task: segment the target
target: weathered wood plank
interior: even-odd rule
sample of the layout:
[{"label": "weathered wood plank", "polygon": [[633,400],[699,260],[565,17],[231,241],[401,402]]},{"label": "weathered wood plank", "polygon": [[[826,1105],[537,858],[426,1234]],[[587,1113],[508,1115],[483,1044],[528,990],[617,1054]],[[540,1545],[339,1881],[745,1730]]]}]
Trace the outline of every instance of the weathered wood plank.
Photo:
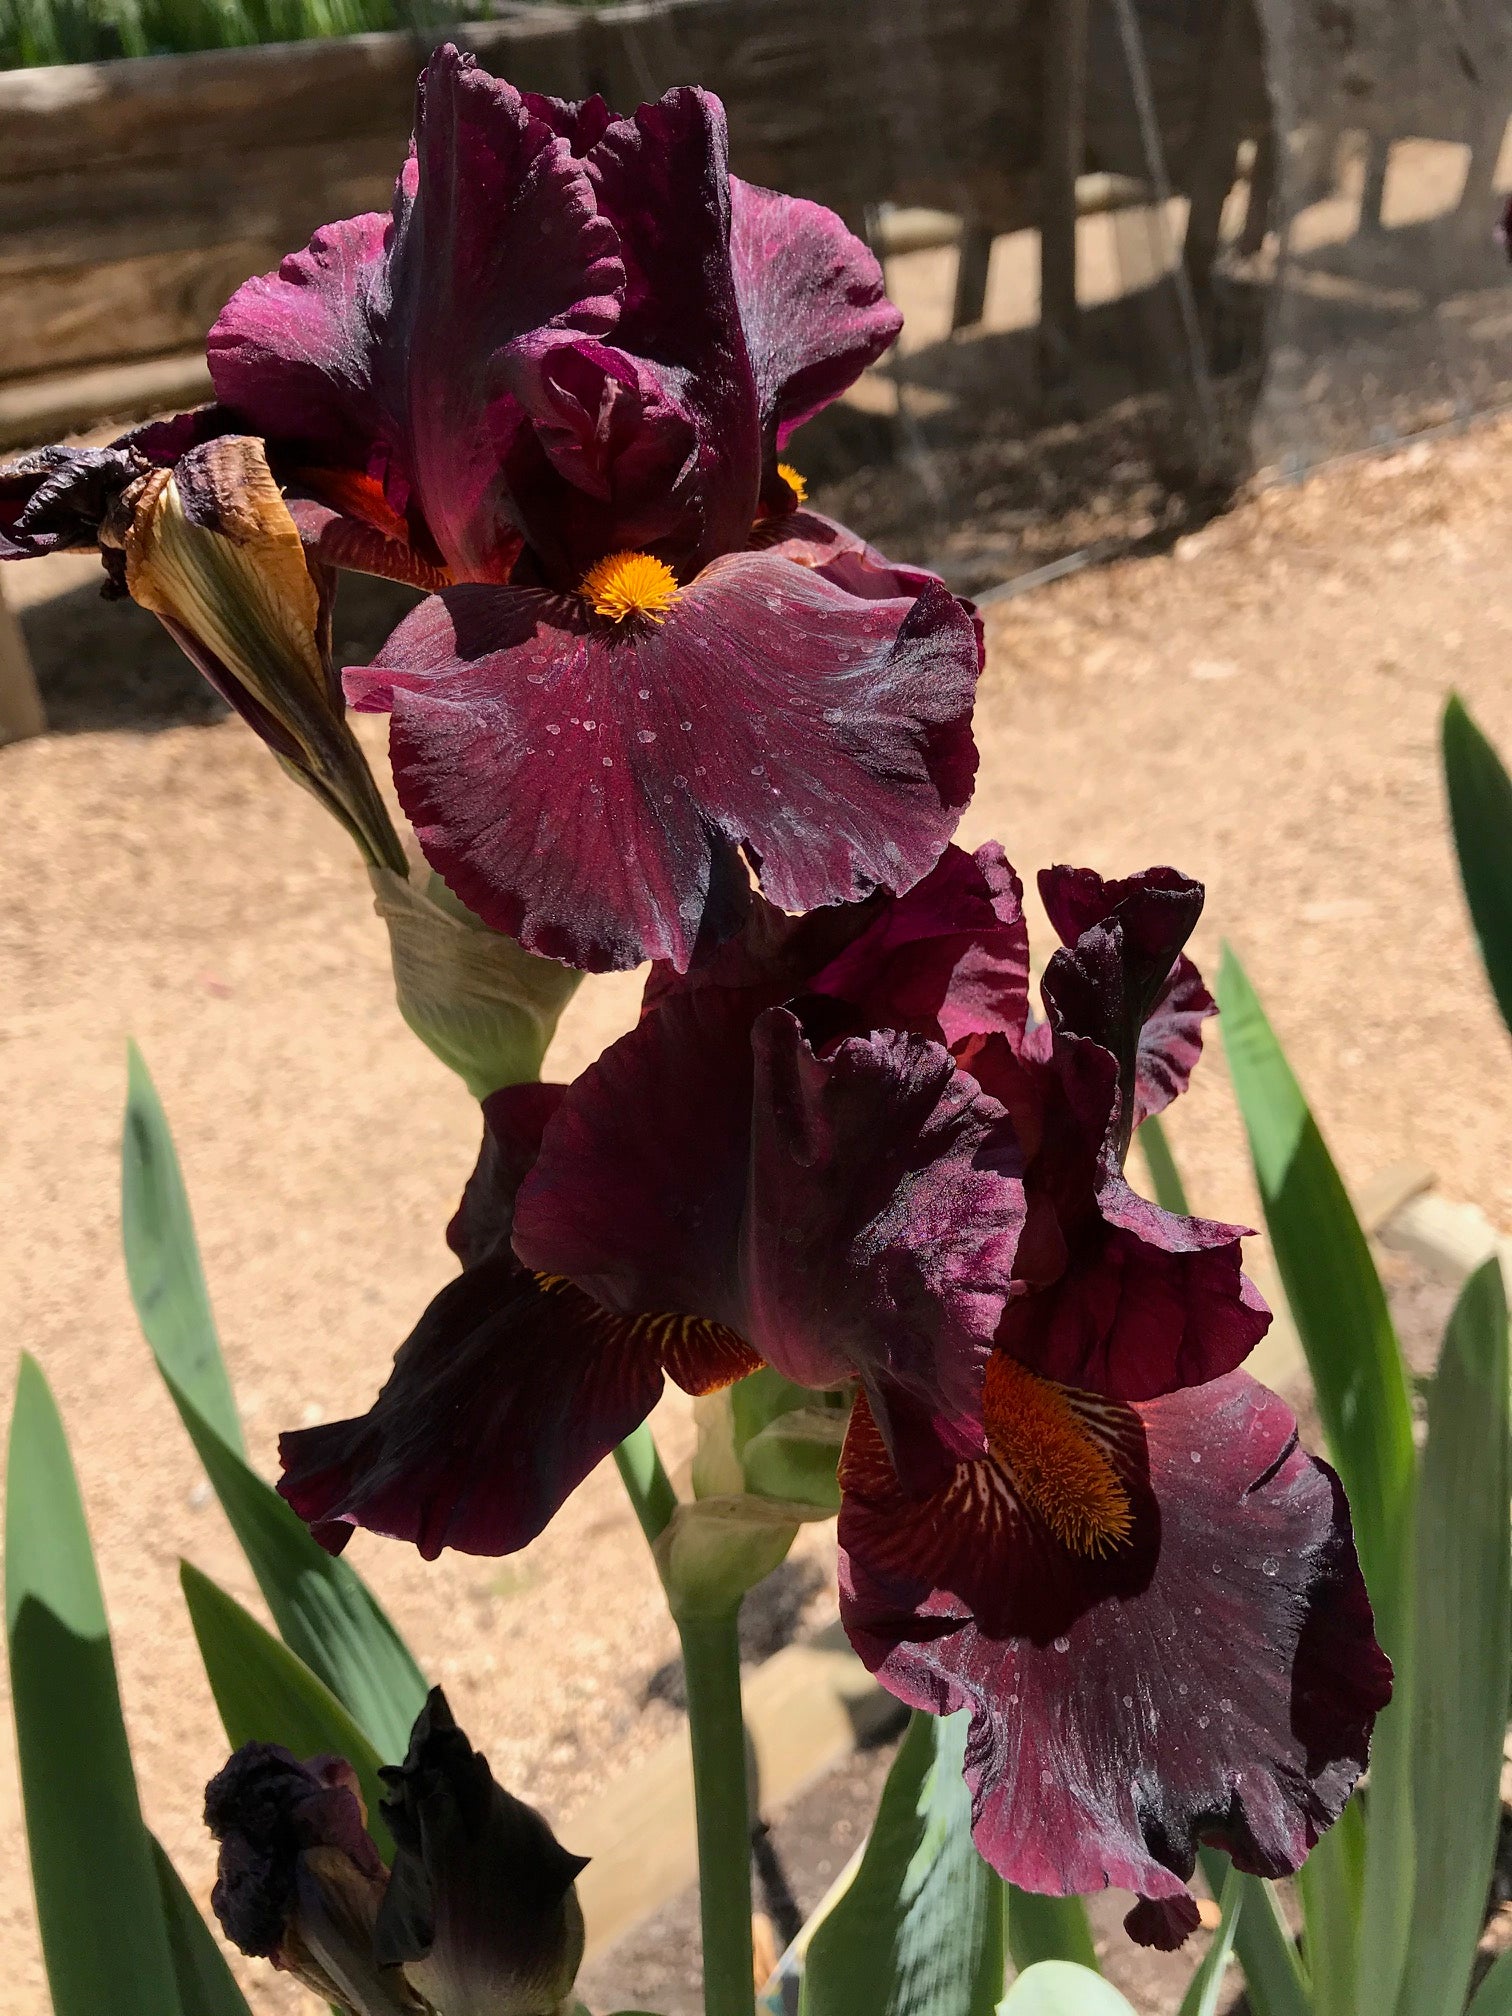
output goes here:
[{"label": "weathered wood plank", "polygon": [[[232,155],[268,145],[409,131],[416,77],[425,59],[426,45],[403,33],[377,33],[349,38],[0,73],[0,181],[131,160],[203,160],[209,152]],[[578,43],[582,18],[571,9],[535,5],[449,32],[452,38],[524,87],[581,96],[583,74]]]},{"label": "weathered wood plank", "polygon": [[402,136],[390,133],[375,137],[274,146],[237,156],[213,155],[189,173],[182,162],[122,165],[104,176],[92,167],[13,183],[0,181],[0,277],[70,268],[255,239],[295,250],[325,220],[388,207],[403,148]]},{"label": "weathered wood plank", "polygon": [[4,366],[8,378],[61,366],[145,356],[200,341],[224,302],[244,278],[275,265],[285,246],[259,240],[151,255],[90,268],[16,276],[0,282],[0,329],[5,329]]},{"label": "weathered wood plank", "polygon": [[0,381],[0,458],[10,451],[109,421],[125,423],[171,409],[183,409],[211,399],[212,389],[202,343],[192,349],[138,361],[43,373],[23,379]]}]

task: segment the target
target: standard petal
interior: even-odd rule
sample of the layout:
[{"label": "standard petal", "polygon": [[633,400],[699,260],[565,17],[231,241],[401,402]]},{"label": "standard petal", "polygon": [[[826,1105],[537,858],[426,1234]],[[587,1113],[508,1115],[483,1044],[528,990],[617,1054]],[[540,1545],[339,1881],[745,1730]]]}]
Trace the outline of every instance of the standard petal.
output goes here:
[{"label": "standard petal", "polygon": [[596,971],[663,957],[684,970],[695,952],[731,934],[749,901],[743,851],[775,905],[797,911],[911,886],[936,862],[969,796],[977,759],[969,725],[977,652],[969,617],[943,587],[930,587],[914,601],[859,601],[808,569],[756,552],[719,559],[683,590],[661,624],[637,617],[615,626],[574,598],[527,590],[451,589],[423,604],[391,637],[378,663],[347,672],[347,697],[360,709],[392,708],[391,753],[399,795],[432,865],[473,911],[535,951]]},{"label": "standard petal", "polygon": [[[1240,1868],[1273,1877],[1296,1868],[1340,1810],[1366,1760],[1371,1723],[1390,1695],[1389,1666],[1376,1643],[1338,1479],[1296,1445],[1294,1419],[1284,1404],[1242,1374],[1144,1406],[1104,1440],[1127,1485],[1134,1521],[1127,1542],[1099,1556],[1073,1554],[1029,1515],[1000,1471],[987,1464],[963,1466],[950,1487],[923,1505],[902,1499],[863,1417],[847,1450],[840,1532],[842,1612],[856,1650],[899,1698],[937,1713],[971,1709],[966,1774],[974,1796],[974,1839],[1008,1881],[1053,1895],[1124,1886],[1155,1902],[1181,1899],[1200,1838],[1227,1848]],[[1141,1911],[1130,1922],[1136,1937],[1171,1929],[1169,1911]]]},{"label": "standard petal", "polygon": [[505,1254],[481,1263],[441,1290],[397,1355],[390,1377],[367,1416],[284,1433],[280,1439],[281,1493],[334,1552],[356,1525],[413,1543],[427,1560],[449,1547],[472,1554],[501,1555],[515,1551],[540,1533],[577,1484],[650,1412],[663,1386],[661,1349],[645,1330],[613,1319],[573,1287],[541,1285]]},{"label": "standard petal", "polygon": [[759,993],[705,987],[669,1000],[606,1050],[571,1086],[542,1136],[540,1154],[520,1188],[513,1224],[514,1247],[526,1267],[575,1280],[605,1306],[624,1313],[670,1311],[709,1316],[737,1330],[747,1315],[739,1277],[739,1237],[747,1189],[753,1079],[751,1024],[765,1002]]},{"label": "standard petal", "polygon": [[1202,1023],[1218,1010],[1195,965],[1183,955],[1178,958],[1146,1018],[1139,1039],[1136,1067],[1134,1125],[1164,1110],[1186,1089],[1202,1052]]},{"label": "standard petal", "polygon": [[398,182],[391,216],[372,214],[324,227],[305,250],[237,291],[209,335],[209,362],[219,398],[278,446],[281,462],[360,472],[380,480],[390,507],[411,522],[412,544],[433,543],[458,579],[505,578],[519,545],[500,486],[500,457],[520,418],[496,383],[498,355],[513,342],[548,325],[597,334],[611,326],[623,277],[611,227],[598,217],[586,175],[563,139],[524,105],[518,93],[448,46],[435,54],[423,78],[414,151]]},{"label": "standard petal", "polygon": [[893,1406],[901,1399],[928,1413],[940,1438],[957,1454],[982,1450],[981,1376],[1010,1285],[1014,1250],[1024,1213],[1018,1146],[1003,1111],[937,1042],[889,1031],[843,1041],[830,1055],[815,1055],[794,1015],[776,1008],[761,1015],[753,1034],[756,1068],[749,1202],[743,1236],[742,1272],[749,1315],[744,1332],[775,1368],[807,1387],[824,1387],[858,1375],[890,1435]]},{"label": "standard petal", "polygon": [[284,258],[276,272],[248,279],[231,297],[209,333],[206,352],[218,400],[242,417],[243,423],[316,465],[364,470],[381,461],[380,444],[396,447],[374,383],[374,355],[387,313],[386,247],[391,218],[377,211],[321,226],[305,249]]},{"label": "standard petal", "polygon": [[585,160],[600,210],[613,224],[626,268],[623,304],[613,336],[615,346],[672,374],[695,434],[700,525],[686,556],[687,572],[744,545],[757,512],[761,467],[759,403],[731,262],[731,209],[727,130],[723,107],[712,93],[680,86],[608,126]]},{"label": "standard petal", "polygon": [[902,316],[886,298],[884,277],[878,261],[834,213],[815,203],[774,192],[732,177],[730,254],[743,326],[759,395],[764,442],[772,474],[777,453],[799,426],[834,400],[892,344],[902,325]]},{"label": "standard petal", "polygon": [[1241,1269],[1242,1228],[1165,1212],[1137,1196],[1120,1178],[1101,1187],[1097,1216],[1070,1239],[1066,1265],[1054,1281],[1012,1301],[997,1338],[1021,1362],[1042,1376],[1126,1401],[1140,1401],[1210,1381],[1238,1367],[1270,1327],[1271,1311]]},{"label": "standard petal", "polygon": [[482,1102],[484,1130],[477,1163],[467,1182],[461,1202],[447,1229],[447,1241],[466,1270],[510,1247],[515,1204],[519,1189],[539,1155],[544,1130],[569,1088],[561,1084],[526,1081],[497,1090]]},{"label": "standard petal", "polygon": [[916,1031],[952,1045],[971,1035],[1001,1032],[1017,1044],[1027,1019],[1029,958],[1020,882],[999,844],[989,841],[970,856],[952,844],[924,880],[881,910],[873,923],[808,983],[808,991],[851,1004],[869,1027]]}]

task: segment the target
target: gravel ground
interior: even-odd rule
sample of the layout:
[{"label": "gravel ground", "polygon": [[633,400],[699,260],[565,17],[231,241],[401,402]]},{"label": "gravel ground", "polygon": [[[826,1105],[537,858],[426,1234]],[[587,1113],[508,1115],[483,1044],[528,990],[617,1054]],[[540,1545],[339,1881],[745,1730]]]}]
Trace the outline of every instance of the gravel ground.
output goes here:
[{"label": "gravel ground", "polygon": [[[7,1260],[0,1278],[0,1338],[41,1357],[66,1416],[98,1547],[146,1811],[194,1891],[204,1898],[212,1869],[197,1793],[224,1750],[176,1586],[184,1555],[256,1606],[255,1592],[139,1341],[118,1255],[116,1187],[124,1038],[142,1043],[175,1125],[254,1461],[271,1471],[277,1428],[365,1407],[397,1343],[451,1267],[440,1235],[476,1146],[477,1119],[460,1087],[407,1035],[392,1008],[385,947],[347,843],[239,725],[216,717],[140,611],[102,608],[66,560],[12,569],[59,733],[0,751],[6,843],[0,925],[0,1050],[10,1102],[0,1145]],[[962,837],[1001,836],[1024,870],[1068,858],[1116,871],[1171,859],[1210,885],[1195,951],[1209,969],[1225,936],[1243,953],[1346,1170],[1358,1178],[1407,1158],[1512,1224],[1512,1070],[1472,953],[1445,836],[1434,743],[1439,705],[1454,684],[1510,751],[1512,428],[1500,426],[1258,495],[1162,556],[1079,576],[990,611],[979,790]],[[594,1475],[537,1545],[508,1563],[419,1559],[359,1535],[351,1551],[504,1779],[544,1804],[564,1830],[593,1791],[677,1728],[670,1625],[611,1471]],[[1214,1057],[1171,1130],[1197,1207],[1241,1218],[1255,1209],[1221,1062]],[[39,2016],[46,2009],[20,1835],[13,1754],[0,1744],[0,2016]],[[587,983],[566,1017],[549,1069],[577,1070],[634,1016],[631,977]],[[827,1614],[832,1548],[814,1533],[769,1637]],[[257,2016],[301,2016],[315,2006],[258,1964],[245,1971]],[[669,1402],[659,1428],[672,1454],[687,1454],[687,1409]],[[348,606],[342,620],[356,638],[379,611]],[[377,760],[384,723],[356,723]]]}]

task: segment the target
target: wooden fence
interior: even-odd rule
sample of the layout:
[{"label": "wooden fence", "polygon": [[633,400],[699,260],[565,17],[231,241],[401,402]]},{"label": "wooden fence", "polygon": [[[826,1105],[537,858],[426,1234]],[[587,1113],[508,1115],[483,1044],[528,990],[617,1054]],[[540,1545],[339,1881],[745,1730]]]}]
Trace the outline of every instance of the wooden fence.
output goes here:
[{"label": "wooden fence", "polygon": [[[25,440],[105,410],[157,406],[203,392],[198,346],[223,300],[246,276],[272,266],[326,218],[386,207],[408,131],[423,46],[401,33],[0,75],[0,445]],[[999,232],[1045,221],[1066,267],[1078,171],[1144,176],[1148,158],[1109,0],[634,0],[602,9],[507,3],[497,17],[453,32],[489,68],[523,86],[578,98],[596,89],[624,109],[678,81],[703,81],[726,100],[735,168],[746,176],[824,201],[860,225],[868,206],[886,202],[949,209],[965,219],[963,269]],[[1227,191],[1239,133],[1263,128],[1267,114],[1251,0],[1139,0],[1139,17],[1166,166],[1176,188],[1206,177]]]}]

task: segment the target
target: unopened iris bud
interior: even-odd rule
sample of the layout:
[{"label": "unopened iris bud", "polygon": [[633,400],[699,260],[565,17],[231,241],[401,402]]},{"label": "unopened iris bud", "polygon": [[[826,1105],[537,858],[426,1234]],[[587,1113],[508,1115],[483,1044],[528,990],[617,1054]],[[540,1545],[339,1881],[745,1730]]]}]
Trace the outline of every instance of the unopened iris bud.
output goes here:
[{"label": "unopened iris bud", "polygon": [[486,1760],[472,1749],[437,1688],[414,1723],[406,1761],[380,1773],[392,1792],[381,1808],[396,1846],[392,1869],[386,1869],[368,1829],[355,1771],[344,1758],[321,1757],[302,1764],[280,1745],[243,1745],[206,1789],[205,1821],[221,1847],[212,1905],[228,1939],[249,1955],[268,1958],[349,2016],[556,2016],[567,2009],[584,1946],[584,1926],[573,1883],[585,1861],[563,1849],[540,1814],[496,1785]]},{"label": "unopened iris bud", "polygon": [[784,1560],[802,1523],[834,1517],[839,1503],[837,1469],[852,1399],[848,1391],[819,1392],[799,1386],[768,1367],[694,1403],[698,1437],[692,1469],[693,1500],[682,1502],[655,1544],[658,1566],[674,1612],[680,1617],[725,1612]]},{"label": "unopened iris bud", "polygon": [[376,1951],[382,1961],[397,1965],[442,2016],[551,2016],[568,2006],[584,1945],[584,1925],[573,1882],[586,1862],[562,1847],[541,1815],[497,1785],[486,1760],[456,1726],[441,1690],[435,1689],[415,1723],[405,1763],[381,1772],[392,1793],[381,1808],[397,1845],[392,1877],[378,1917]]},{"label": "unopened iris bud", "polygon": [[428,2016],[428,2005],[397,1970],[381,1966],[374,1954],[374,1931],[388,1876],[369,1833],[354,1771],[345,1759],[325,1756],[302,1764],[281,1746],[253,1742],[240,1748],[206,1788],[205,1822],[220,1845],[219,1868],[211,1903],[228,1939],[248,1955],[267,1958],[350,2016]]},{"label": "unopened iris bud", "polygon": [[270,472],[260,440],[227,435],[194,448],[170,468],[154,468],[120,492],[99,530],[100,545],[124,555],[125,583],[133,599],[156,614],[196,666],[263,739],[280,761],[347,828],[368,861],[403,874],[406,859],[363,754],[347,723],[329,648],[330,578],[323,569],[312,571],[294,521]]}]

